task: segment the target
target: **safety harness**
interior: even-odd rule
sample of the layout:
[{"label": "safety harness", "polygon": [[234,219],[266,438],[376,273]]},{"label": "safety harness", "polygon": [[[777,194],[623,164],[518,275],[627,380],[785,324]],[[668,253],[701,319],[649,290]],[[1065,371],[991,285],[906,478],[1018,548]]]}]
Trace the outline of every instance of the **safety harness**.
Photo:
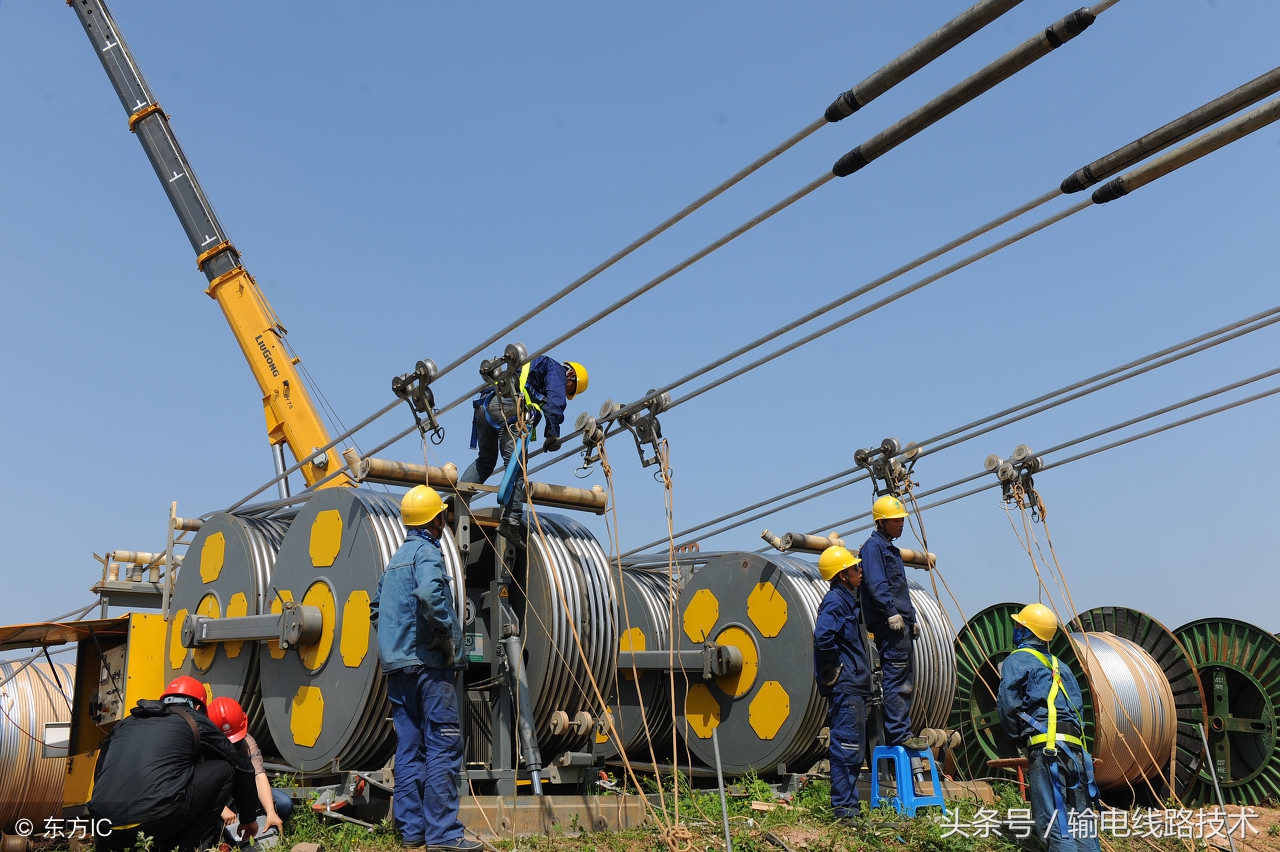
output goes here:
[{"label": "safety harness", "polygon": [[[541,417],[542,413],[542,403],[534,398],[530,393],[528,387],[528,379],[531,367],[531,362],[526,362],[521,368],[519,375],[519,390],[527,407],[533,410]],[[475,401],[475,405],[483,410],[486,421],[495,429],[502,429],[508,424],[515,421],[514,417],[503,420],[497,419],[488,411],[488,401],[500,392],[496,382],[495,388],[482,395]],[[536,426],[537,418],[533,418],[534,422],[529,432],[530,440],[537,441]],[[472,448],[477,446],[477,437],[473,427]]]},{"label": "safety harness", "polygon": [[[1048,725],[1044,725],[1026,712],[1020,712],[1020,717],[1038,732],[1027,739],[1028,748],[1043,744],[1043,754],[1048,760],[1054,795],[1055,809],[1060,832],[1063,837],[1069,837],[1065,790],[1076,789],[1084,781],[1090,801],[1095,802],[1099,793],[1094,774],[1093,759],[1081,737],[1058,731],[1058,714],[1056,699],[1060,692],[1064,694],[1080,719],[1080,714],[1063,686],[1057,656],[1047,656],[1033,648],[1018,648],[1012,653],[1023,652],[1031,654],[1052,671],[1052,683],[1047,699]],[[1082,757],[1078,758],[1069,750],[1058,750],[1057,745],[1061,741],[1078,747]]]}]

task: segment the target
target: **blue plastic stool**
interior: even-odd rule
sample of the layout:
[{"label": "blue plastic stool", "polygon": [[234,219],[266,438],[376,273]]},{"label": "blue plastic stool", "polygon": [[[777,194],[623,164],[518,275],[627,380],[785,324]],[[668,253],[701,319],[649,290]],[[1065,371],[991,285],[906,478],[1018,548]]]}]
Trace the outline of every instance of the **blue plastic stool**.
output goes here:
[{"label": "blue plastic stool", "polygon": [[[873,752],[871,768],[871,785],[870,806],[874,808],[887,803],[900,813],[904,812],[909,816],[916,816],[918,807],[929,806],[940,806],[944,816],[947,812],[934,757],[923,750],[910,750],[902,746],[876,746]],[[910,760],[913,756],[926,758],[929,764],[933,794],[925,796],[916,795]],[[896,793],[892,798],[881,795],[879,771],[882,760],[893,762]]]}]

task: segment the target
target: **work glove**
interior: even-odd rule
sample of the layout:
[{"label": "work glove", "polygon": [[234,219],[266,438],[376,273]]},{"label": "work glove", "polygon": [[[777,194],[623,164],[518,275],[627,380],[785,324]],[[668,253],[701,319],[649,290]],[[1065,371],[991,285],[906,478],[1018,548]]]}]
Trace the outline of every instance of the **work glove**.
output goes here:
[{"label": "work glove", "polygon": [[558,451],[562,445],[561,439],[557,436],[547,435],[544,441],[543,450],[550,453]]},{"label": "work glove", "polygon": [[842,670],[842,664],[838,663],[828,663],[821,668],[819,675],[819,683],[824,686],[833,686],[837,681]]},{"label": "work glove", "polygon": [[918,623],[913,623],[911,627],[911,635],[913,639],[918,637],[920,632],[920,628]]},{"label": "work glove", "polygon": [[905,620],[902,615],[896,613],[888,618],[888,626],[890,630],[896,633],[900,633],[905,629],[906,625]]}]

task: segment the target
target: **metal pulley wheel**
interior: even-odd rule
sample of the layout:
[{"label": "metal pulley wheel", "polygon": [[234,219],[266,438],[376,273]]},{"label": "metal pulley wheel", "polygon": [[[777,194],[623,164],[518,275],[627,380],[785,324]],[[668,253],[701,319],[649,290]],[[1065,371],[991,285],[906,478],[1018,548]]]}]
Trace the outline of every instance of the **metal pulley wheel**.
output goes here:
[{"label": "metal pulley wheel", "polygon": [[1187,651],[1172,632],[1153,618],[1137,610],[1121,607],[1098,607],[1080,614],[1073,622],[1089,632],[1107,632],[1136,643],[1145,650],[1161,669],[1170,687],[1176,712],[1175,755],[1171,790],[1162,786],[1163,779],[1159,776],[1152,778],[1154,793],[1144,785],[1134,786],[1133,801],[1123,800],[1124,789],[1120,789],[1108,796],[1108,803],[1128,808],[1137,805],[1160,807],[1171,793],[1184,802],[1188,800],[1202,763],[1203,750],[1197,722],[1205,718],[1205,703],[1196,669]]},{"label": "metal pulley wheel", "polygon": [[[1255,804],[1280,796],[1280,752],[1277,748],[1277,728],[1280,724],[1280,640],[1252,624],[1229,619],[1199,619],[1174,631],[1197,668],[1208,711],[1203,718],[1211,760],[1227,804]],[[1209,767],[1200,767],[1190,796],[1196,803],[1213,804],[1217,800]]]},{"label": "metal pulley wheel", "polygon": [[209,684],[213,697],[231,697],[240,703],[248,717],[249,733],[267,753],[271,753],[272,740],[262,708],[258,654],[254,642],[227,642],[187,650],[181,640],[184,623],[190,614],[214,618],[258,615],[270,611],[271,580],[277,555],[288,529],[288,523],[257,517],[218,513],[206,519],[190,545],[183,563],[177,572],[175,589],[170,604],[171,619],[166,639],[165,660],[166,683],[184,673]]},{"label": "metal pulley wheel", "polygon": [[723,770],[730,775],[752,771],[771,776],[781,765],[804,772],[825,753],[818,739],[825,720],[826,702],[817,692],[812,663],[812,640],[817,607],[828,588],[813,565],[791,557],[742,553],[713,554],[682,589],[677,606],[677,627],[681,651],[701,649],[708,641],[737,648],[744,662],[739,672],[703,681],[700,672],[676,673],[678,728],[692,754],[708,765],[716,765],[712,733],[716,730]]},{"label": "metal pulley wheel", "polygon": [[[646,761],[671,757],[670,674],[657,670],[635,670],[619,665],[615,686],[608,699],[608,711],[617,734],[616,740],[607,727],[596,735],[596,750],[609,760],[626,751],[633,760]],[[619,651],[667,651],[671,649],[670,616],[679,592],[675,579],[664,570],[623,569],[621,580],[622,604],[619,608]]]},{"label": "metal pulley wheel", "polygon": [[[380,577],[394,552],[405,539],[397,500],[389,495],[351,488],[321,490],[298,512],[280,549],[272,582],[275,592],[267,611],[280,612],[282,599],[318,608],[324,617],[321,637],[314,643],[283,649],[276,640],[261,642],[259,652],[264,713],[277,749],[286,762],[304,772],[330,769],[379,770],[393,754],[395,742],[385,681],[380,670],[376,634],[370,622],[370,603],[377,594]],[[446,529],[440,543],[460,622],[464,606],[462,565],[451,533]]]},{"label": "metal pulley wheel", "polygon": [[584,711],[594,717],[604,712],[594,690],[607,697],[614,685],[618,639],[618,596],[611,578],[608,557],[589,529],[569,517],[547,512],[528,518],[531,527],[523,577],[519,579],[511,603],[521,621],[521,637],[535,726],[544,761],[563,751],[586,751],[595,732],[578,733],[573,727],[557,735],[551,731],[553,713],[563,710],[572,719]]}]

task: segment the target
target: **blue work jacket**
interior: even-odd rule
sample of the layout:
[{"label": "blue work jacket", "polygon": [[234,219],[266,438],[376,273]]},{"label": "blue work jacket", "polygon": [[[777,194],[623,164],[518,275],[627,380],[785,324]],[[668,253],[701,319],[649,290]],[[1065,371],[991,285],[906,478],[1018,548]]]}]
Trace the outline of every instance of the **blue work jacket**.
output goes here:
[{"label": "blue work jacket", "polygon": [[[1033,654],[1013,652],[1005,659],[1002,666],[1002,675],[997,698],[997,707],[1005,732],[1022,745],[1030,736],[1042,732],[1022,718],[1021,714],[1026,713],[1047,729],[1048,719],[1048,698],[1053,681],[1051,670]],[[1063,686],[1056,698],[1058,732],[1078,734],[1083,729],[1079,709],[1084,704],[1080,688],[1068,665],[1059,659],[1059,673]],[[1033,636],[1016,647],[1033,649],[1051,660],[1046,644]]]},{"label": "blue work jacket", "polygon": [[[379,581],[378,592],[370,606],[371,622],[377,633],[382,673],[389,673],[414,665],[450,670],[465,663],[462,631],[456,615],[454,600],[438,540],[421,528],[413,528],[408,531],[405,541],[392,557]],[[453,659],[447,658],[443,650],[427,646],[441,638],[452,638],[455,654]]]},{"label": "blue work jacket", "polygon": [[906,620],[909,629],[916,621],[916,613],[910,598],[909,587],[899,549],[878,528],[862,546],[859,554],[862,561],[863,579],[860,587],[862,608],[868,629],[873,634],[882,634],[887,628],[887,622],[892,615],[899,614]]},{"label": "blue work jacket", "polygon": [[[524,388],[536,407],[530,407],[528,415],[528,426],[533,429],[545,418],[544,437],[559,437],[567,406],[566,369],[563,363],[546,356],[538,356],[528,363],[530,368]],[[477,408],[484,408],[497,392],[497,388],[489,388],[482,392],[472,403]],[[470,448],[475,449],[479,444],[474,421]]]},{"label": "blue work jacket", "polygon": [[[815,622],[813,645],[814,671],[820,693],[825,696],[838,692],[865,696],[870,694],[870,671],[860,623],[860,607],[857,593],[842,585],[835,585],[827,592],[819,606]],[[839,674],[834,685],[824,685],[823,680],[829,678],[830,666],[839,666]]]}]

